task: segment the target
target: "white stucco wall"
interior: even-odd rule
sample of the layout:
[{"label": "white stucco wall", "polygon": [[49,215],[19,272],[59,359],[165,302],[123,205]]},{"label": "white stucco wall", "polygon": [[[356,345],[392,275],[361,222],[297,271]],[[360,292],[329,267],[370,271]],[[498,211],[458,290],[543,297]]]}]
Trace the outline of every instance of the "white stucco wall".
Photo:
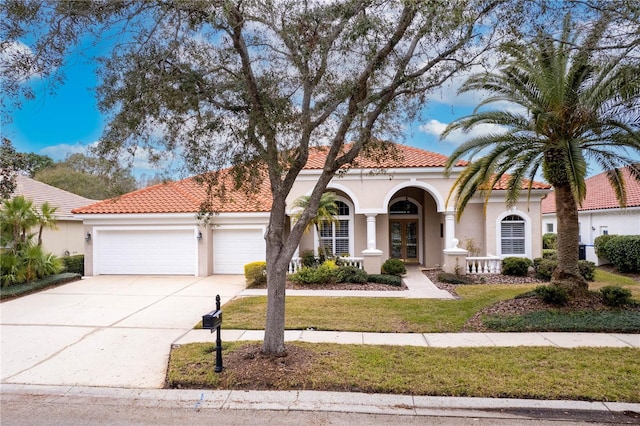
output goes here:
[{"label": "white stucco wall", "polygon": [[[579,212],[580,243],[586,245],[586,259],[598,263],[593,246],[595,238],[606,233],[610,235],[640,235],[640,208],[635,207],[626,209],[615,209],[584,211]],[[553,233],[557,233],[557,221],[555,213],[542,215],[542,229],[543,233],[547,233],[549,224],[553,227]]]}]

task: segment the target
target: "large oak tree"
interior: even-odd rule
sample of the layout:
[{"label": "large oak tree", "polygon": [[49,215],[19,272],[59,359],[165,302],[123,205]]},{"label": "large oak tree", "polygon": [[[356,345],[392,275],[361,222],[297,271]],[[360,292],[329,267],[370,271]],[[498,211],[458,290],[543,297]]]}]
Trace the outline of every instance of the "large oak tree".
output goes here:
[{"label": "large oak tree", "polygon": [[[74,48],[86,49],[90,40],[99,40],[94,48],[101,56],[100,105],[111,120],[96,152],[108,159],[145,152],[158,161],[168,153],[182,155],[189,172],[214,177],[203,183],[217,184],[214,171],[233,166],[238,182],[250,190],[255,179],[269,179],[273,200],[266,238],[268,302],[264,352],[284,353],[285,281],[287,266],[309,221],[315,216],[323,192],[338,170],[352,165],[359,154],[373,150],[376,138],[396,138],[404,132],[403,124],[419,112],[430,93],[458,71],[466,68],[493,44],[506,38],[523,18],[538,18],[537,3],[520,0],[397,1],[393,0],[278,0],[155,0],[48,1],[9,0],[3,3],[1,20],[3,54],[7,58],[2,85],[11,100],[17,100],[21,91],[28,96],[34,94],[18,80],[33,73],[61,83],[65,56]],[[314,144],[327,146],[326,162],[303,213],[290,231],[286,228],[286,199]]]}]

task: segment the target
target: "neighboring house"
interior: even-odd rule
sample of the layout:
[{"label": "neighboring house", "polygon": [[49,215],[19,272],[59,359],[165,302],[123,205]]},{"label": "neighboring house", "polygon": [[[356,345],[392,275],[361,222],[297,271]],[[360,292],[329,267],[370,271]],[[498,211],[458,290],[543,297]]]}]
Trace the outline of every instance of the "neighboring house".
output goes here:
[{"label": "neighboring house", "polygon": [[[452,247],[454,238],[459,239],[462,249],[471,240],[483,255],[536,257],[541,255],[540,199],[549,192],[549,185],[534,182],[530,202],[524,190],[521,202],[508,209],[505,204],[505,181],[500,182],[490,198],[485,214],[482,196],[478,195],[467,207],[459,222],[455,221],[455,209],[446,202],[455,179],[466,163],[460,162],[448,178],[444,177],[445,155],[397,144],[397,155],[378,163],[365,158],[358,159],[358,165],[332,180],[326,189],[337,194],[339,210],[339,225],[324,226],[319,237],[315,231],[304,234],[298,252],[319,247],[318,237],[334,254],[362,258],[367,272],[379,272],[379,264],[390,257],[427,266],[443,265],[443,249]],[[85,249],[85,271],[87,275],[110,274],[186,274],[206,276],[212,274],[240,274],[246,263],[265,259],[265,233],[271,205],[269,185],[266,179],[257,194],[230,193],[224,202],[214,199],[211,204],[215,213],[209,224],[200,226],[195,214],[206,195],[206,190],[191,178],[175,182],[157,185],[74,210],[78,218],[84,220],[85,232],[92,236]],[[290,207],[297,197],[310,194],[324,164],[325,149],[314,149],[286,201]]]},{"label": "neighboring house", "polygon": [[85,235],[82,220],[72,214],[72,209],[94,203],[97,201],[85,198],[24,176],[18,174],[16,188],[11,197],[23,195],[26,199],[33,201],[34,206],[39,207],[47,201],[52,207],[58,207],[54,215],[56,222],[56,229],[44,229],[42,238],[44,250],[58,256],[83,254],[85,247]]},{"label": "neighboring house", "polygon": [[[627,169],[623,169],[626,186],[626,208],[620,208],[613,189],[607,179],[605,173],[599,174],[585,180],[586,186],[586,197],[579,209],[578,213],[579,217],[580,243],[585,249],[584,255],[585,259],[598,263],[593,244],[596,237],[607,234],[628,235],[640,235],[640,183],[632,177]],[[543,233],[557,233],[557,220],[555,212],[555,196],[552,191],[542,202],[542,219]]]}]

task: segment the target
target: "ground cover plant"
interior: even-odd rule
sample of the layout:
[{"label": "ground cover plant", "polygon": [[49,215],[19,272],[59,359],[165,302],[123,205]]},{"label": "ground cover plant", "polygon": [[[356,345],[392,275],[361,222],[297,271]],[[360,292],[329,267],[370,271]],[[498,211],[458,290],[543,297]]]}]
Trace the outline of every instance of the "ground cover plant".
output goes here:
[{"label": "ground cover plant", "polygon": [[47,276],[47,277],[27,283],[18,284],[3,288],[0,289],[0,299],[3,300],[19,297],[49,288],[79,280],[83,277],[76,273],[65,272],[61,274]]},{"label": "ground cover plant", "polygon": [[546,347],[483,348],[439,348],[295,343],[288,343],[286,357],[263,356],[257,343],[224,343],[223,360],[226,369],[220,374],[214,373],[215,357],[215,345],[206,343],[188,344],[172,350],[167,377],[167,386],[173,388],[251,389],[285,390],[298,389],[424,395],[586,400],[640,402],[636,379],[640,376],[640,365],[637,360],[640,350],[628,348],[579,348],[569,349]]}]

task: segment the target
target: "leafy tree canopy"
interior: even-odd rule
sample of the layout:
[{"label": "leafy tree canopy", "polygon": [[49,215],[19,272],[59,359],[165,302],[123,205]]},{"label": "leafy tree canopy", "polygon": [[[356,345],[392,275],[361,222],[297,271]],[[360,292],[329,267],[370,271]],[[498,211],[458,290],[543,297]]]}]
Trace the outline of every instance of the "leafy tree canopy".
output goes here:
[{"label": "leafy tree canopy", "polygon": [[87,198],[99,200],[118,196],[136,189],[136,182],[129,169],[118,167],[114,167],[113,163],[103,159],[78,153],[69,156],[64,160],[42,170],[35,175],[35,179],[56,187]]}]

